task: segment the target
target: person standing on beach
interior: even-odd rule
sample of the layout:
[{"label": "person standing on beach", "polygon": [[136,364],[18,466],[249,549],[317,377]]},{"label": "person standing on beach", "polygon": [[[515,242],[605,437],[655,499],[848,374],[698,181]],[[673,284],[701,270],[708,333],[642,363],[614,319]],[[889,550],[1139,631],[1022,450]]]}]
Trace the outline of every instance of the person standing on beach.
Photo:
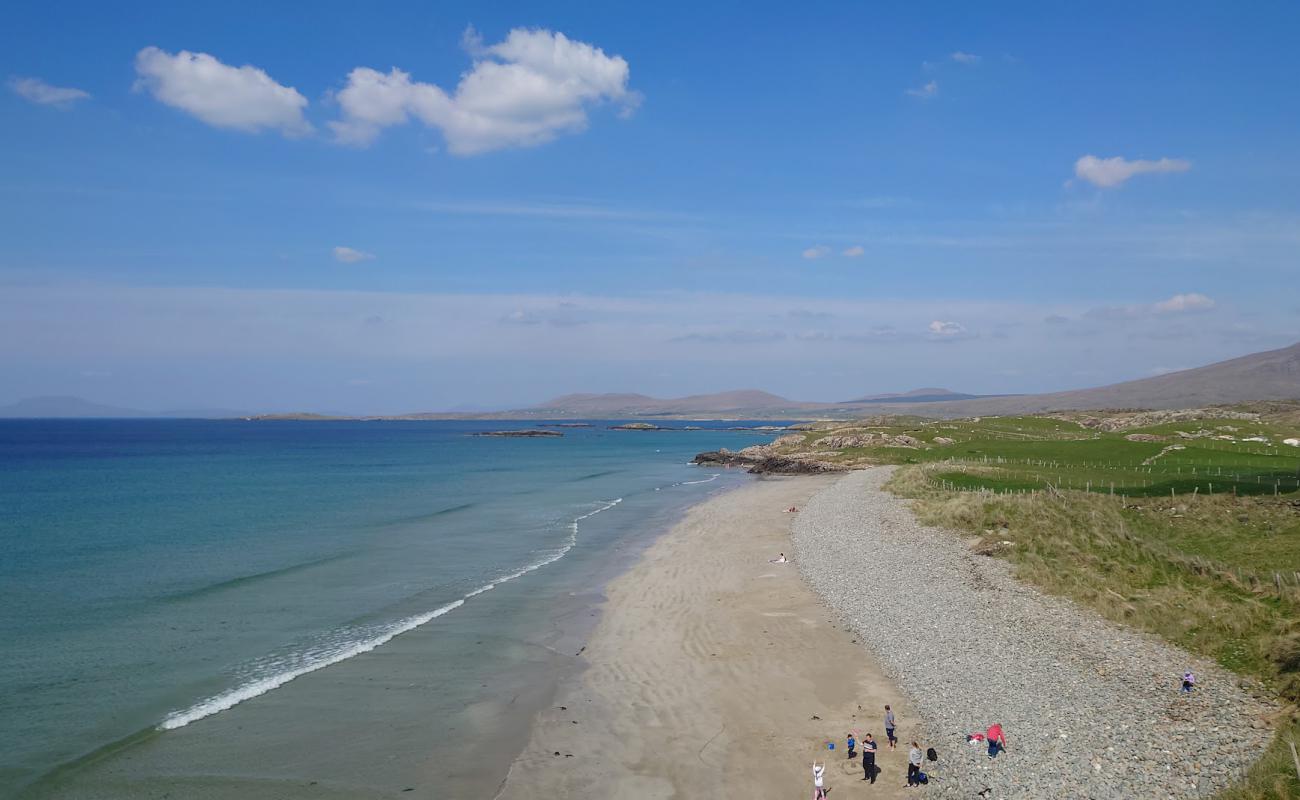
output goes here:
[{"label": "person standing on beach", "polygon": [[889,748],[892,751],[896,749],[897,741],[895,732],[896,724],[895,716],[889,705],[885,705],[885,717],[884,722]]},{"label": "person standing on beach", "polygon": [[852,732],[847,734],[846,741],[847,759],[853,759],[856,755],[855,749],[856,747],[856,741]]},{"label": "person standing on beach", "polygon": [[814,780],[814,800],[825,800],[826,794],[824,783],[824,777],[825,765],[814,761],[812,769]]},{"label": "person standing on beach", "polygon": [[862,743],[862,763],[864,771],[864,779],[873,784],[875,783],[876,772],[875,759],[878,747],[871,734],[867,732]]},{"label": "person standing on beach", "polygon": [[924,755],[917,742],[913,741],[909,752],[907,776],[907,786],[909,787],[921,784],[918,778],[924,759]]}]

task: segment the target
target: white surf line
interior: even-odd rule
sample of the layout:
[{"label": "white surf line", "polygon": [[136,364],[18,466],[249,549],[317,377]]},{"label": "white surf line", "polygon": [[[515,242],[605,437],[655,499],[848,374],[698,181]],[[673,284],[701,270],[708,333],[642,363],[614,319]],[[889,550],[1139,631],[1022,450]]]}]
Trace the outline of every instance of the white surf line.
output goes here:
[{"label": "white surf line", "polygon": [[715,473],[705,479],[690,481],[683,481],[675,485],[691,485],[707,483],[716,480],[722,473]]},{"label": "white surf line", "polygon": [[411,616],[393,623],[376,636],[356,643],[344,649],[278,674],[258,679],[205,699],[184,710],[171,713],[156,727],[160,730],[173,730],[229,709],[240,703],[271,691],[299,677],[373,650],[400,635],[415,629],[464,605],[467,600],[557,561],[573,549],[577,543],[578,526],[581,521],[614,507],[624,501],[620,497],[574,519],[570,524],[570,540],[554,553],[522,568],[495,578],[492,582],[476,588],[459,599],[426,613]]}]

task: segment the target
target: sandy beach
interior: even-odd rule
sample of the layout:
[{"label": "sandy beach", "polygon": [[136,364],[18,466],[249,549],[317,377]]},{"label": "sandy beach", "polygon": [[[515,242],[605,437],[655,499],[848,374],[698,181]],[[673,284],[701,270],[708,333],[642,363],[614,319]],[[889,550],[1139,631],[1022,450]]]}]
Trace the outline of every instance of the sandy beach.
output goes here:
[{"label": "sandy beach", "polygon": [[780,551],[792,556],[790,506],[800,506],[834,477],[764,478],[695,506],[626,573],[611,583],[603,615],[583,653],[589,666],[562,687],[553,706],[537,715],[527,747],[513,764],[498,797],[508,799],[600,796],[605,798],[738,797],[810,797],[812,760],[828,761],[827,781],[832,797],[902,797],[907,753],[882,751],[877,761],[881,771],[874,786],[864,782],[859,760],[847,760],[843,738],[851,729],[883,739],[883,705],[895,707],[903,740],[921,728],[910,707],[862,647],[804,583],[795,564],[769,563]]}]

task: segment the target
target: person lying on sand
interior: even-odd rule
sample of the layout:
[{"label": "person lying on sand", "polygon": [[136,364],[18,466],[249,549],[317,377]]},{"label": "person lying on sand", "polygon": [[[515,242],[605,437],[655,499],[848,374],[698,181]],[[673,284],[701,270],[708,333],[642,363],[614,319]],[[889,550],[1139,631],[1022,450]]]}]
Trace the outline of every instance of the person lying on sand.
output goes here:
[{"label": "person lying on sand", "polygon": [[797,507],[793,506],[792,506],[785,510],[785,513],[797,513],[798,511]]},{"label": "person lying on sand", "polygon": [[778,557],[774,559],[770,559],[768,563],[787,563],[788,559],[785,557],[784,553],[780,553]]}]

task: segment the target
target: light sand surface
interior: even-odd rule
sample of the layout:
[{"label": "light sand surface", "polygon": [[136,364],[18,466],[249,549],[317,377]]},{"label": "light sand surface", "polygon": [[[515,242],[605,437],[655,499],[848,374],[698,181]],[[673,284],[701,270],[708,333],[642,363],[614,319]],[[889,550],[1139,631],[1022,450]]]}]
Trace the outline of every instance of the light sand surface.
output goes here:
[{"label": "light sand surface", "polygon": [[[525,798],[811,798],[813,759],[826,760],[830,798],[905,797],[906,742],[920,727],[910,707],[865,651],[804,584],[795,565],[769,563],[780,551],[792,556],[790,506],[799,506],[834,477],[764,478],[696,505],[674,529],[650,547],[636,567],[610,584],[604,613],[584,653],[590,666],[560,690],[556,704],[536,717],[528,746],[514,763],[498,797],[510,800]],[[877,783],[864,783],[859,759],[847,760],[843,747],[846,732],[871,732],[882,742]],[[899,720],[900,749],[890,753],[883,745],[883,704],[892,704]],[[881,588],[877,601],[889,602],[888,589]]]}]

